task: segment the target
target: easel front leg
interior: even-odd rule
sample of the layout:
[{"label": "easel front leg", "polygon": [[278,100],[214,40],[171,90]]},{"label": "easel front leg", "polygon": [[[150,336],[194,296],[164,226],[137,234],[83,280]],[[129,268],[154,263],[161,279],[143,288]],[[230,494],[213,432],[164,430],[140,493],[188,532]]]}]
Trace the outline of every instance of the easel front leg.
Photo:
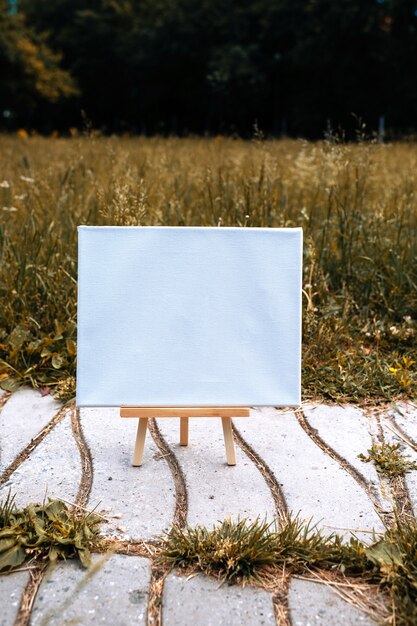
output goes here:
[{"label": "easel front leg", "polygon": [[139,418],[139,420],[136,438],[133,460],[133,466],[141,466],[143,457],[144,448],[147,429],[148,423],[148,418]]},{"label": "easel front leg", "polygon": [[232,428],[232,424],[231,417],[222,417],[222,423],[225,445],[226,451],[227,465],[236,465],[236,461],[234,444]]},{"label": "easel front leg", "polygon": [[187,446],[188,444],[189,421],[189,417],[182,417],[181,415],[180,420],[180,445],[183,446]]}]

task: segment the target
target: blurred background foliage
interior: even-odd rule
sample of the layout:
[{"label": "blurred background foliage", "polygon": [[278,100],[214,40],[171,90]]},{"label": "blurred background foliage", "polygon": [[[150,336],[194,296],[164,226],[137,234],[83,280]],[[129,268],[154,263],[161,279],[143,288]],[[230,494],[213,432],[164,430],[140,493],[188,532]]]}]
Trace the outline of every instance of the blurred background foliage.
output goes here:
[{"label": "blurred background foliage", "polygon": [[82,109],[96,127],[107,133],[128,131],[143,134],[251,134],[255,121],[267,134],[321,137],[325,127],[342,128],[351,136],[356,125],[351,114],[356,113],[372,128],[376,128],[383,115],[392,135],[413,133],[417,125],[417,0],[223,0],[13,0],[0,0],[0,109],[4,128],[35,128],[44,132],[80,127]]}]

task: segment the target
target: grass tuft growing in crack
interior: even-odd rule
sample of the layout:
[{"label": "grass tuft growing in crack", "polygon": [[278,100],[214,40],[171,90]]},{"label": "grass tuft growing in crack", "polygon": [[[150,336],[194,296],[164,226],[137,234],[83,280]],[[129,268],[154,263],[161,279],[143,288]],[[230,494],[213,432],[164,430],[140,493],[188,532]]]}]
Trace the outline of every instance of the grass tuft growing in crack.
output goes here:
[{"label": "grass tuft growing in crack", "polygon": [[319,531],[316,526],[302,521],[297,517],[289,520],[279,529],[275,524],[257,519],[252,522],[242,519],[237,522],[228,519],[211,529],[201,526],[182,529],[175,525],[164,538],[159,556],[161,562],[181,567],[193,566],[207,574],[215,574],[224,580],[240,579],[243,583],[253,580],[260,580],[262,572],[267,567],[279,567],[285,565],[296,570],[303,569],[306,565],[313,566],[339,567],[341,571],[363,571],[365,558],[363,545],[353,538],[346,545],[337,534],[326,536]]},{"label": "grass tuft growing in crack", "polygon": [[275,535],[272,531],[269,523],[257,520],[249,524],[246,520],[240,520],[236,523],[230,519],[226,519],[219,525],[210,530],[203,526],[181,528],[177,525],[172,527],[168,534],[164,537],[163,544],[159,557],[161,562],[169,563],[173,566],[185,566],[194,565],[207,574],[215,572],[225,579],[232,580],[238,577],[249,580],[256,577],[259,568],[274,564],[274,555],[273,546]]},{"label": "grass tuft growing in crack", "polygon": [[36,559],[38,563],[46,563],[53,562],[60,558],[67,558],[78,557],[85,568],[90,564],[90,551],[99,544],[99,524],[102,518],[92,513],[80,514],[70,509],[63,501],[56,499],[50,499],[41,505],[29,504],[20,510],[15,504],[15,498],[10,493],[0,505],[0,571],[11,571],[20,567],[25,561]]},{"label": "grass tuft growing in crack", "polygon": [[284,569],[289,574],[309,574],[313,571],[331,571],[349,576],[380,587],[387,597],[387,605],[394,614],[396,625],[411,626],[417,623],[417,524],[414,518],[396,518],[394,525],[378,540],[367,546],[354,536],[346,543],[338,534],[324,535],[316,526],[297,518],[288,519],[286,524],[278,530],[276,525],[258,519],[251,523],[244,519],[234,522],[229,519],[210,529],[201,526],[181,528],[174,526],[164,537],[158,552],[157,561],[164,565],[202,572],[225,581],[245,583],[266,581],[275,570],[278,575]]},{"label": "grass tuft growing in crack", "polygon": [[371,448],[367,451],[368,455],[361,454],[357,457],[364,462],[374,462],[376,469],[379,473],[389,477],[402,476],[411,471],[417,469],[417,463],[409,460],[409,457],[401,453],[401,444],[395,444],[383,443],[381,444],[373,444]]}]

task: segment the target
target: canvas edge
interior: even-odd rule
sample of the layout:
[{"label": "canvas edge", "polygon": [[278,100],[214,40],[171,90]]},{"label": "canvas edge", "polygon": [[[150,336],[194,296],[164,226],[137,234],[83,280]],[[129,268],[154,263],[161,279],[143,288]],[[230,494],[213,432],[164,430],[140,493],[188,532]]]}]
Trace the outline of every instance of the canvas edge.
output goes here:
[{"label": "canvas edge", "polygon": [[[294,227],[292,228],[251,228],[246,230],[279,231],[291,231],[295,234],[299,234],[299,297],[299,312],[298,310],[300,339],[298,353],[298,397],[296,403],[287,403],[273,402],[261,404],[252,404],[251,402],[227,403],[207,404],[203,403],[198,405],[203,407],[218,406],[248,406],[252,408],[268,406],[273,406],[285,408],[296,408],[300,406],[302,401],[302,298],[303,254],[303,227]],[[77,225],[78,240],[77,293],[77,354],[76,377],[76,406],[80,408],[115,408],[123,406],[133,406],[128,403],[106,404],[100,404],[84,402],[80,397],[79,384],[78,386],[80,363],[78,356],[79,335],[78,316],[81,308],[80,303],[81,302],[79,285],[82,272],[82,265],[80,262],[80,250],[82,243],[82,233],[87,230],[110,229],[141,229],[145,228],[150,229],[172,229],[183,230],[184,228],[217,230],[219,227],[197,227],[145,226],[95,226]],[[243,231],[242,227],[221,227],[225,230],[238,230]],[[167,407],[178,406],[178,404],[159,404],[156,406]],[[153,404],[144,404],[136,405],[146,407],[155,406],[154,402]],[[194,404],[186,404],[184,403],[180,406],[189,407],[197,406]]]}]

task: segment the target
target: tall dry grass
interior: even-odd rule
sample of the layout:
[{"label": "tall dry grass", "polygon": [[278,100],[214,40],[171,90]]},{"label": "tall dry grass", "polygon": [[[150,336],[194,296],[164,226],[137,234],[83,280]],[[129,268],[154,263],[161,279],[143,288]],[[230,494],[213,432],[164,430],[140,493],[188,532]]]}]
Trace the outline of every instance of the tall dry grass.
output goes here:
[{"label": "tall dry grass", "polygon": [[365,142],[347,145],[319,142],[216,139],[112,138],[79,137],[67,139],[0,137],[0,374],[3,387],[12,388],[23,381],[51,386],[74,375],[76,318],[76,225],[93,224],[303,227],[305,239],[304,272],[304,395],[348,400],[390,398],[415,393],[415,365],[413,361],[417,311],[417,146],[413,144],[379,145]]}]

